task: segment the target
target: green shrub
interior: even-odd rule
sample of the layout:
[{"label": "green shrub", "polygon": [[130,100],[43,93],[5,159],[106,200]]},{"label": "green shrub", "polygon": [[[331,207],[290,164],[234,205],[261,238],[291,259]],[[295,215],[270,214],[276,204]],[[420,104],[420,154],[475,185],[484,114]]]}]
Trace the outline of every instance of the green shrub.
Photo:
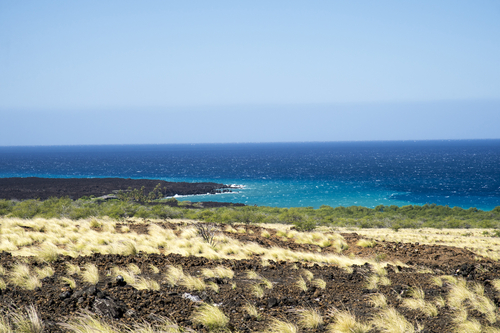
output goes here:
[{"label": "green shrub", "polygon": [[305,218],[307,219],[302,219],[304,220],[294,222],[293,224],[298,231],[310,231],[316,228],[316,223],[313,219],[309,218]]},{"label": "green shrub", "polygon": [[0,199],[0,216],[4,216],[8,214],[12,211],[13,203],[10,201],[2,199]]},{"label": "green shrub", "polygon": [[33,218],[39,211],[39,209],[40,201],[36,200],[25,200],[14,205],[10,214],[9,215],[13,217],[23,218],[26,219]]}]

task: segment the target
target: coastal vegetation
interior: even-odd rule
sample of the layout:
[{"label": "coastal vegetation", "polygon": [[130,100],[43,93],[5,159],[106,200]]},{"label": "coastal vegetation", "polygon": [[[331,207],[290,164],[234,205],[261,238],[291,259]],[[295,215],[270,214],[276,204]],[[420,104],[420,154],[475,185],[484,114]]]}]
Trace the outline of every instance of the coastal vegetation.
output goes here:
[{"label": "coastal vegetation", "polygon": [[178,201],[174,198],[159,200],[152,194],[148,202],[138,202],[127,196],[118,196],[122,199],[104,200],[86,197],[76,200],[65,198],[51,198],[47,200],[26,200],[22,201],[0,200],[0,216],[16,217],[26,219],[38,217],[47,218],[87,219],[91,217],[107,217],[118,220],[132,217],[158,219],[191,219],[215,223],[231,224],[236,223],[276,223],[294,225],[297,230],[302,231],[311,230],[318,226],[373,228],[390,228],[397,230],[404,228],[495,228],[494,236],[500,236],[500,206],[490,211],[484,211],[473,208],[467,209],[429,204],[420,206],[412,205],[400,207],[394,205],[371,208],[357,206],[345,207],[332,207],[324,205],[317,209],[310,207],[284,208],[258,206],[235,206],[212,208],[204,208],[202,203],[195,203]]}]

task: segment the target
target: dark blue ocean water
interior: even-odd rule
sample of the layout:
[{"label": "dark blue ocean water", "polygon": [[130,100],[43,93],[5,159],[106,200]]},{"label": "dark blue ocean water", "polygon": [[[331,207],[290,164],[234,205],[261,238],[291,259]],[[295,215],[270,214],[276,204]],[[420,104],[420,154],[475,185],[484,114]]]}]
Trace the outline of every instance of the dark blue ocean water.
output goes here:
[{"label": "dark blue ocean water", "polygon": [[318,207],[322,205],[339,206],[358,205],[372,207],[380,204],[401,206],[411,204],[433,203],[466,208],[473,207],[488,210],[500,205],[500,140],[465,140],[460,141],[349,142],[218,144],[91,146],[9,147],[0,147],[0,177],[105,177],[150,178],[172,181],[210,181],[244,186],[235,193],[181,198],[186,200],[207,201],[227,201],[280,207],[307,206]]}]

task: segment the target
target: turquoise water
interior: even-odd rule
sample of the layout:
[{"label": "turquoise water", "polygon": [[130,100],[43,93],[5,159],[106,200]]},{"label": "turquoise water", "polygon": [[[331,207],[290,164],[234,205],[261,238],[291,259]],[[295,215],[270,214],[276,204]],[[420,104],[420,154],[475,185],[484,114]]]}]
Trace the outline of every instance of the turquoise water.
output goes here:
[{"label": "turquoise water", "polygon": [[[262,181],[239,181],[239,185],[243,185],[242,189],[233,189],[233,193],[225,193],[214,195],[181,196],[176,198],[181,201],[202,201],[235,202],[244,203],[248,205],[270,206],[277,207],[297,207],[308,206],[317,208],[322,205],[337,206],[350,206],[355,205],[369,207],[374,207],[381,204],[386,205],[395,205],[402,206],[410,204],[419,204],[413,202],[394,199],[391,197],[396,193],[389,191],[382,191],[378,189],[373,189],[362,182],[352,182],[348,183],[338,182],[308,181]],[[233,184],[238,180],[232,179],[221,179],[222,183]]]},{"label": "turquoise water", "polygon": [[359,206],[374,207],[381,204],[402,206],[411,204],[422,205],[427,203],[490,210],[500,205],[500,140],[465,140],[459,141],[346,142],[235,144],[84,146],[18,147],[0,147],[0,177],[79,177],[90,178],[103,177],[144,178],[191,182],[206,181],[243,186],[233,189],[232,193],[179,198],[179,200],[236,202],[254,205],[285,207],[311,206],[317,208],[322,205],[337,206]]}]

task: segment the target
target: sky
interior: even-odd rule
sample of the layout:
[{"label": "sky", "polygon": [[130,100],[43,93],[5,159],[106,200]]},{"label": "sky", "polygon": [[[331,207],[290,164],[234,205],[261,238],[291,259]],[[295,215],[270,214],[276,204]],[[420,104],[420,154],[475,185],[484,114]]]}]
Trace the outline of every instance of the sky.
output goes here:
[{"label": "sky", "polygon": [[90,1],[0,1],[0,145],[44,145],[320,141],[466,139],[500,138],[500,2],[494,1],[307,1]]}]

